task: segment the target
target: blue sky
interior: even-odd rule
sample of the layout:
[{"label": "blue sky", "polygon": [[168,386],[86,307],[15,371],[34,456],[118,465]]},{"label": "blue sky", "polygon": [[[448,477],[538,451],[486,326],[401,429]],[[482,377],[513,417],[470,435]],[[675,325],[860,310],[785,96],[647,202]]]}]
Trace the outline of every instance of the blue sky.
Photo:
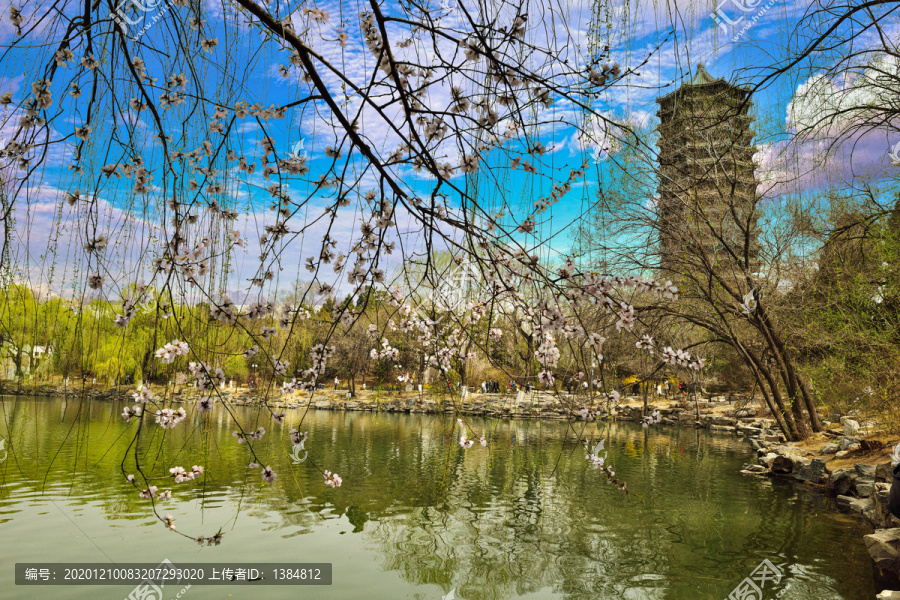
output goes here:
[{"label": "blue sky", "polygon": [[[82,161],[85,177],[76,177],[66,168],[72,162],[75,138],[70,135],[86,119],[85,97],[70,100],[65,95],[72,80],[88,86],[90,79],[75,68],[85,50],[76,48],[75,63],[59,70],[52,87],[54,103],[63,98],[50,138],[67,140],[51,147],[45,164],[26,181],[27,202],[17,206],[18,263],[24,278],[56,288],[91,269],[79,247],[94,230],[115,234],[103,268],[134,273],[150,238],[159,231],[161,189],[138,199],[128,193],[130,182],[99,178],[98,167],[127,158],[119,145],[106,155],[107,138],[132,129],[155,183],[159,181],[159,142],[151,138],[152,120],[146,111],[138,113],[127,106],[128,93],[121,93],[120,103],[93,114],[90,161]],[[752,85],[766,75],[765,68],[783,60],[805,35],[798,22],[807,5],[800,2],[724,2],[614,4],[604,18],[600,43],[610,45],[609,59],[619,63],[627,75],[592,103],[595,109],[611,119],[645,129],[655,126],[656,98],[671,91],[702,62],[712,75]],[[809,83],[820,68],[829,66],[829,57],[818,55],[789,71],[767,85],[753,96],[758,115],[759,175],[773,195],[816,189],[833,182],[823,172],[845,179],[859,172],[890,174],[887,152],[895,142],[888,134],[872,134],[855,146],[852,153],[830,159],[816,155],[814,145],[789,148],[792,120],[818,108]],[[220,43],[208,53],[195,47],[209,98],[242,99],[267,107],[284,105],[303,97],[307,88],[295,70],[282,77],[279,66],[289,66],[289,55],[272,42],[260,46],[256,30],[247,26],[248,35],[233,37],[222,16],[228,11],[217,0],[201,3],[204,24],[194,40],[215,39]],[[582,142],[565,122],[580,118],[577,108],[564,101],[542,112],[538,138],[549,150],[535,176],[508,167],[480,173],[480,204],[492,214],[502,211],[508,224],[520,223],[531,211],[534,201],[549,194],[550,182],[563,180],[586,159],[606,169],[610,161],[598,145],[615,148],[615,141]],[[289,193],[305,193],[331,163],[324,148],[340,142],[330,122],[332,115],[319,104],[288,110],[284,119],[236,121],[233,147],[238,153],[257,154],[264,128],[283,157],[302,137],[311,172],[304,179],[289,181]],[[243,212],[236,225],[246,243],[236,250],[227,287],[243,291],[257,266],[258,240],[263,225],[272,223],[271,198],[258,168],[255,174],[229,179],[226,203]],[[314,5],[329,14],[329,21],[316,24],[315,48],[358,85],[367,82],[373,58],[359,43],[358,5],[324,2]],[[529,14],[530,35],[551,44],[558,56],[583,65],[589,58],[589,24],[593,16],[588,3],[570,2],[557,5],[556,13]],[[551,259],[569,250],[569,230],[593,201],[597,188],[596,168],[591,168],[563,199],[540,216],[535,236],[521,242],[541,242],[540,254]],[[17,126],[15,104],[24,99],[48,58],[46,48],[15,49],[5,57],[0,75],[0,94],[11,91],[14,103],[4,110],[0,137],[8,141]],[[324,231],[325,220],[292,239],[281,254],[282,284],[308,277],[299,265],[319,249],[315,243]],[[64,205],[61,194],[76,188],[88,193],[99,183],[92,231],[81,231],[85,216]],[[366,119],[363,133],[386,155],[396,144],[396,137],[383,119]],[[176,6],[149,10],[142,40],[151,45],[171,35],[166,21],[152,22],[160,10],[185,11]],[[361,212],[350,210],[332,225],[332,236],[348,244],[358,230]],[[158,86],[171,74],[157,57],[134,43],[130,51],[142,58]],[[313,222],[333,200],[325,194],[315,194],[296,216],[297,221]],[[414,251],[418,240],[407,213],[398,209],[398,235]],[[431,181],[409,169],[398,171],[411,193],[429,191]],[[186,152],[199,147],[204,131],[192,131],[185,143],[173,129],[173,145]],[[26,40],[33,43],[59,34],[58,25],[42,24]],[[0,44],[9,45],[16,37],[8,17],[0,23]],[[458,23],[458,7],[450,0],[444,3],[448,30]],[[29,2],[18,7],[31,23],[41,6]],[[339,76],[323,72],[327,85],[339,89]],[[362,177],[362,192],[378,183],[368,174]],[[336,41],[341,31],[351,36],[345,49]],[[360,104],[351,94],[346,100],[349,114]],[[284,4],[269,9],[284,14],[297,7]],[[487,156],[484,162],[503,165],[502,156]],[[569,26],[565,37],[559,25],[563,12]],[[308,18],[293,18],[296,29],[309,24]],[[452,183],[465,187],[465,177],[457,174]],[[805,167],[822,160],[825,167]],[[350,164],[360,170],[361,160]]]}]

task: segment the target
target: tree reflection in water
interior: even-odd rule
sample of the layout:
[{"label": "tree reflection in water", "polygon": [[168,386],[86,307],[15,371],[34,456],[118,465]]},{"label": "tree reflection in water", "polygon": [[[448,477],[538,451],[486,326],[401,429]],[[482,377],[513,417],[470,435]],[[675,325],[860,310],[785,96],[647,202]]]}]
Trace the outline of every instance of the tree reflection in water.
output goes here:
[{"label": "tree reflection in water", "polygon": [[[286,432],[299,423],[300,411],[289,411],[282,428],[256,444],[280,475],[272,486],[262,485],[257,470],[248,469],[246,451],[232,439],[229,421],[214,411],[206,422],[189,410],[187,427],[141,439],[157,462],[145,468],[160,470],[174,461],[207,466],[198,483],[173,485],[172,510],[181,522],[198,513],[212,526],[254,523],[263,531],[226,533],[222,548],[228,550],[229,536],[264,537],[304,545],[330,524],[344,523],[342,544],[374,559],[383,571],[395,573],[412,586],[436,585],[464,600],[525,597],[672,599],[723,598],[765,558],[785,568],[793,599],[868,598],[875,594],[859,528],[824,507],[825,499],[800,493],[789,485],[742,477],[737,471],[751,454],[742,440],[691,429],[590,423],[586,435],[604,436],[614,470],[638,496],[626,496],[590,465],[570,428],[559,422],[470,420],[475,433],[488,433],[489,446],[462,450],[456,442],[459,430],[452,416],[309,412],[302,426],[311,433],[305,446],[313,460],[330,465],[345,478],[341,489],[325,488],[320,472],[292,463]],[[0,531],[32,498],[55,494],[84,505],[102,500],[105,527],[123,529],[122,536],[137,535],[124,525],[148,522],[145,502],[120,482],[120,463],[129,441],[117,402],[6,399],[3,403],[1,434],[8,441],[9,459],[0,466]],[[235,409],[250,430],[271,420],[249,408]],[[253,560],[284,561],[283,544],[272,542],[272,556],[254,556]]]}]

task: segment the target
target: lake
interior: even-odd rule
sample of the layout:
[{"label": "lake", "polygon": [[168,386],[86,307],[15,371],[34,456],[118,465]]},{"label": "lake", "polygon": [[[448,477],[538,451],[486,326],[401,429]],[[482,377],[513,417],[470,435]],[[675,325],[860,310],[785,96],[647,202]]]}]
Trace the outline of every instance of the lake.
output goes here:
[{"label": "lake", "polygon": [[[172,500],[158,504],[161,514],[174,514],[178,530],[194,536],[224,533],[220,546],[202,546],[165,528],[122,474],[136,473],[130,449],[138,423],[124,424],[120,402],[5,397],[0,402],[0,434],[6,441],[7,457],[0,465],[0,598],[126,598],[133,586],[14,586],[14,562],[190,563],[253,562],[332,562],[333,585],[312,587],[253,587],[191,586],[182,598],[293,598],[440,599],[453,590],[457,599],[724,599],[766,559],[783,573],[779,585],[769,582],[763,598],[869,600],[874,597],[873,569],[861,536],[869,532],[858,522],[833,510],[831,500],[787,482],[743,476],[737,471],[755,456],[742,438],[695,429],[631,424],[575,423],[576,430],[607,440],[608,459],[634,496],[627,496],[591,466],[567,423],[469,419],[475,432],[489,435],[489,447],[460,448],[454,416],[288,410],[284,424],[275,423],[267,411],[246,407],[230,408],[246,430],[263,426],[267,432],[254,446],[260,461],[278,473],[273,484],[263,482],[247,448],[231,435],[235,427],[222,404],[205,416],[186,404],[187,419],[168,433],[147,419],[139,439],[143,471],[162,476],[172,465],[205,467],[205,473],[193,482],[158,484],[174,493]],[[294,465],[288,431],[302,419],[309,459]],[[341,475],[344,485],[331,489],[312,463]],[[181,590],[166,587],[167,600]]]}]

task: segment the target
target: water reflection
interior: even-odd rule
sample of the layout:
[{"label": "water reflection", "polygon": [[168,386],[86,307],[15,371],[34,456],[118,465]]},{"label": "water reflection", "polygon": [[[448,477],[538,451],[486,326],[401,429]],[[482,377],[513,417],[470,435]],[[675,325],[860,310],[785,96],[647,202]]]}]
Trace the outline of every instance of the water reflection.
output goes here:
[{"label": "water reflection", "polygon": [[[226,529],[223,546],[200,551],[148,517],[147,505],[122,479],[122,470],[133,472],[133,457],[126,455],[135,428],[122,423],[120,403],[9,399],[3,400],[0,433],[8,441],[9,459],[0,465],[0,533],[28,536],[21,546],[0,548],[5,564],[54,550],[54,560],[88,560],[82,553],[95,550],[78,533],[80,548],[56,548],[52,527],[75,525],[107,556],[128,548],[127,560],[160,560],[159,552],[181,560],[335,561],[336,584],[330,589],[304,589],[304,597],[435,598],[455,587],[457,598],[609,598],[672,599],[723,598],[765,558],[784,568],[792,599],[874,597],[871,568],[858,525],[828,510],[823,499],[768,480],[746,479],[736,472],[749,455],[743,441],[689,429],[590,424],[587,435],[604,436],[617,474],[637,496],[627,497],[587,464],[571,430],[561,423],[472,421],[473,429],[490,437],[489,448],[459,449],[454,418],[423,415],[311,412],[304,417],[311,461],[340,474],[346,483],[336,490],[324,487],[322,476],[307,464],[292,464],[287,431],[300,423],[303,412],[289,413],[284,425],[275,424],[264,410],[235,409],[245,428],[265,427],[269,432],[257,446],[258,455],[280,475],[272,486],[263,484],[245,447],[234,442],[231,423],[220,407],[204,420],[193,414],[173,432],[147,427],[140,438],[144,468],[160,475],[173,465],[205,465],[206,473],[197,484],[171,485],[176,498],[164,510],[175,515],[180,529],[199,536]],[[191,597],[222,597],[216,588],[196,588]],[[8,584],[9,573],[2,574],[0,586]],[[287,593],[272,589],[267,598]]]}]

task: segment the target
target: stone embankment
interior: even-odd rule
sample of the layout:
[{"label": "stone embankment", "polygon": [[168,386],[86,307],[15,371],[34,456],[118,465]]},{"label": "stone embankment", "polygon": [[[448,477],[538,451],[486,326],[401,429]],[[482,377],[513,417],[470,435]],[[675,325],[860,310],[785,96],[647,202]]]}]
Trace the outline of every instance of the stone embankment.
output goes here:
[{"label": "stone embankment", "polygon": [[[498,418],[542,418],[560,420],[570,419],[579,409],[588,407],[595,411],[598,419],[612,418],[621,421],[640,421],[643,416],[641,399],[629,397],[607,409],[604,403],[598,402],[588,406],[584,397],[563,394],[559,396],[545,392],[533,392],[526,395],[473,393],[462,399],[454,399],[427,391],[423,394],[412,391],[400,392],[383,392],[359,389],[355,398],[349,398],[346,390],[323,389],[311,397],[297,393],[283,396],[275,392],[269,397],[269,406],[281,408],[311,408],[325,410],[373,411],[414,413],[451,413]],[[661,399],[649,404],[647,413],[659,410],[664,424],[697,427],[749,436],[762,431],[766,440],[775,442],[784,439],[775,428],[773,419],[756,419],[757,409],[750,407],[738,409],[720,397],[686,405]],[[96,386],[79,386],[37,385],[17,386],[8,382],[0,382],[0,395],[63,396],[131,402],[135,387],[102,389]],[[236,405],[255,405],[263,399],[254,392],[243,387],[233,388],[227,386],[217,391],[217,397]],[[172,388],[151,386],[156,396],[177,403],[195,402],[199,396],[197,389],[187,386]]]}]

